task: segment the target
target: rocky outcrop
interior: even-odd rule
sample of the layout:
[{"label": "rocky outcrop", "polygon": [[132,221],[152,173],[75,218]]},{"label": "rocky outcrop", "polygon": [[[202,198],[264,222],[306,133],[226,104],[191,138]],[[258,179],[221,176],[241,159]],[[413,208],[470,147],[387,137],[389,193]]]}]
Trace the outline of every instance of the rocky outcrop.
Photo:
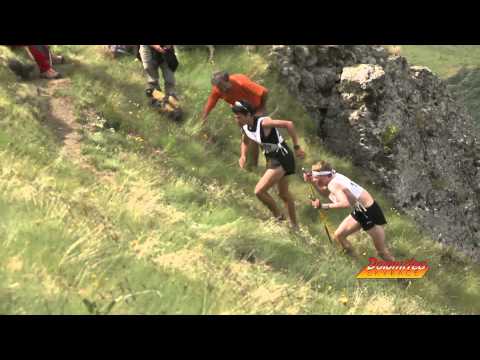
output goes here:
[{"label": "rocky outcrop", "polygon": [[410,215],[438,241],[455,246],[478,260],[480,255],[480,148],[478,128],[474,126],[472,119],[448,91],[446,84],[425,67],[409,66],[405,58],[391,55],[381,46],[300,45],[296,46],[273,46],[271,52],[272,65],[280,72],[292,94],[298,98],[317,123],[318,135],[327,147],[339,155],[350,157],[355,164],[371,171],[374,181],[387,189],[397,207]]}]

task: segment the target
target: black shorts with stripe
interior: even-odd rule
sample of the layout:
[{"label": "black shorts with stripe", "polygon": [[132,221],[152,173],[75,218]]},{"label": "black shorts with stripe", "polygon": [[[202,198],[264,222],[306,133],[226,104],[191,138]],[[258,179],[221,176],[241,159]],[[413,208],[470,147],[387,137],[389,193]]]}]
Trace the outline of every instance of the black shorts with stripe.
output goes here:
[{"label": "black shorts with stripe", "polygon": [[380,226],[388,224],[381,208],[375,201],[369,208],[365,211],[361,209],[355,208],[351,215],[362,227],[363,230],[366,231],[371,230],[374,226],[378,225]]},{"label": "black shorts with stripe", "polygon": [[275,169],[282,166],[286,173],[285,176],[293,175],[296,172],[295,167],[295,159],[293,153],[286,143],[283,143],[282,146],[288,150],[287,154],[284,154],[280,151],[270,154],[266,154],[267,169]]}]

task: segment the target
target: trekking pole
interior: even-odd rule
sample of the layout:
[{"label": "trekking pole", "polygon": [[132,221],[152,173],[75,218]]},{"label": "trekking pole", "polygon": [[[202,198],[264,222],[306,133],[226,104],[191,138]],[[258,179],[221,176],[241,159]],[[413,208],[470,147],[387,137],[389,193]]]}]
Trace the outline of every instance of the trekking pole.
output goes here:
[{"label": "trekking pole", "polygon": [[[330,234],[330,231],[327,224],[328,222],[328,218],[327,216],[322,209],[318,209],[319,211],[320,222],[324,225],[325,231],[329,240],[332,245],[333,241]],[[312,201],[316,200],[316,195],[314,187],[312,183],[309,183],[310,187],[310,195],[309,199]],[[303,173],[308,173],[304,168],[302,169]]]},{"label": "trekking pole", "polygon": [[333,244],[333,241],[331,237],[330,232],[327,225],[328,219],[326,215],[327,214],[324,214],[323,210],[319,209],[319,216],[324,226],[325,230],[327,234],[327,236],[331,244]]}]

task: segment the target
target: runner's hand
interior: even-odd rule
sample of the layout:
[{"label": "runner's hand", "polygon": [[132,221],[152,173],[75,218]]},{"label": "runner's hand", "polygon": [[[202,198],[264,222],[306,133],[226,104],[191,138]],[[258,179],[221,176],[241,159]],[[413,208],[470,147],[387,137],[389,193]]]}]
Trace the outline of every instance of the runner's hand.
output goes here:
[{"label": "runner's hand", "polygon": [[304,181],[307,182],[312,182],[313,178],[312,180],[312,176],[311,173],[307,172],[306,174],[304,171],[303,175]]},{"label": "runner's hand", "polygon": [[306,155],[304,151],[300,148],[297,150],[295,150],[295,152],[296,156],[300,159],[303,159],[305,156]]},{"label": "runner's hand", "polygon": [[245,169],[247,159],[245,158],[247,157],[242,157],[244,156],[240,157],[239,162],[239,164],[240,168]]},{"label": "runner's hand", "polygon": [[166,48],[165,50],[162,46],[158,45],[152,45],[152,48],[158,52],[163,54],[164,53],[166,52]]},{"label": "runner's hand", "polygon": [[315,199],[317,200],[312,200],[311,202],[312,206],[316,209],[320,209],[321,207],[321,203],[319,199]]}]

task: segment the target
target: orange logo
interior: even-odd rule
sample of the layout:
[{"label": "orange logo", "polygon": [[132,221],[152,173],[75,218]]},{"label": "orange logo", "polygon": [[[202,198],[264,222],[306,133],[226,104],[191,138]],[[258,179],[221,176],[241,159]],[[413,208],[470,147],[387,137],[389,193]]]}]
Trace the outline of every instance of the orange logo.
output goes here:
[{"label": "orange logo", "polygon": [[429,269],[426,261],[419,262],[413,259],[404,261],[384,261],[373,258],[369,258],[369,264],[357,274],[357,279],[416,279],[423,278]]}]

